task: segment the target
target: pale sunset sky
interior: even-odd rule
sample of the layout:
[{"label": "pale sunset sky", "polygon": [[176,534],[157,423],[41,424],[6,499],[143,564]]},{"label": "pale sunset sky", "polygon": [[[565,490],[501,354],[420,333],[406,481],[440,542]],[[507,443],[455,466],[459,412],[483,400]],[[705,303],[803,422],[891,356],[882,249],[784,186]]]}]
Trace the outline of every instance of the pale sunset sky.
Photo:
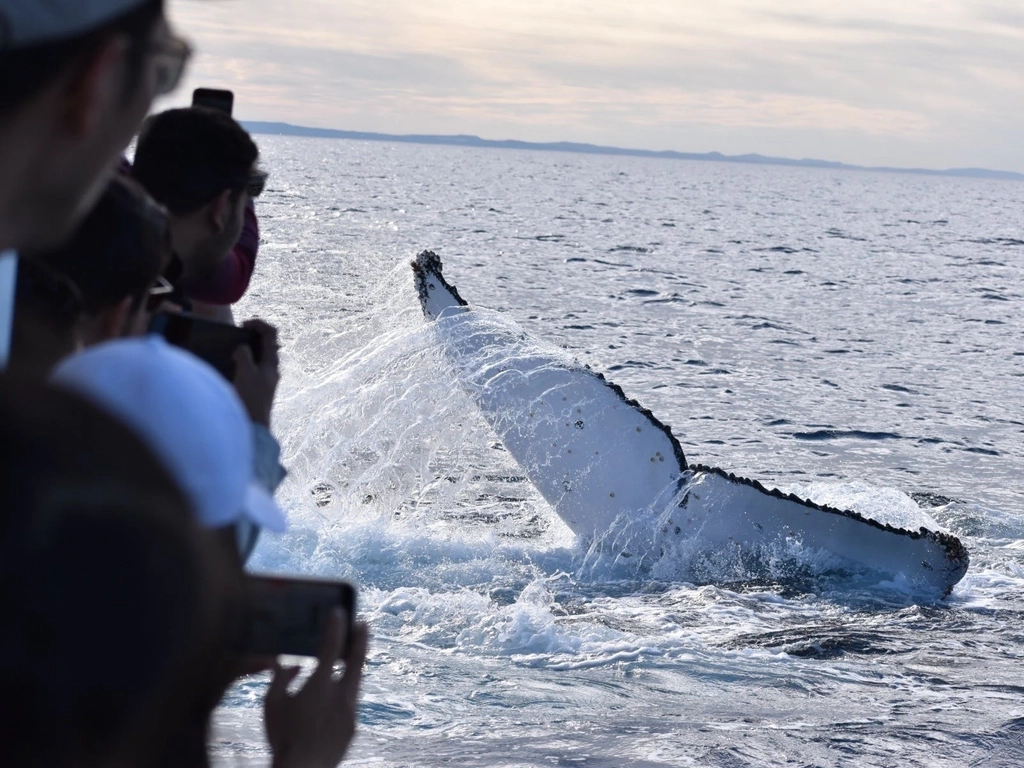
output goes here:
[{"label": "pale sunset sky", "polygon": [[975,166],[1024,172],[1024,1],[1014,0],[587,0],[169,0],[171,21],[198,49],[184,88],[159,107],[187,103],[193,86],[226,87],[235,91],[238,119],[283,121],[305,126],[396,133],[470,133],[493,139],[588,142],[638,148],[809,157],[860,164],[939,168]]}]

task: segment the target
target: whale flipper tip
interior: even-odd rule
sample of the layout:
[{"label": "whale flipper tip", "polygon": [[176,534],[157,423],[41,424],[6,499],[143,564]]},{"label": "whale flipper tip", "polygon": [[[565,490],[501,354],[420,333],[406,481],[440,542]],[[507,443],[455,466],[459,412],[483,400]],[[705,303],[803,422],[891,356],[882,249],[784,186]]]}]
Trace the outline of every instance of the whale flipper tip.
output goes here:
[{"label": "whale flipper tip", "polygon": [[437,317],[442,309],[452,306],[468,306],[467,302],[460,296],[455,286],[448,283],[443,274],[443,262],[436,252],[428,249],[419,252],[411,264],[416,288],[424,314],[433,319]]},{"label": "whale flipper tip", "polygon": [[425,249],[417,254],[412,263],[412,267],[415,273],[419,274],[434,273],[441,276],[443,266],[440,258],[433,250]]}]

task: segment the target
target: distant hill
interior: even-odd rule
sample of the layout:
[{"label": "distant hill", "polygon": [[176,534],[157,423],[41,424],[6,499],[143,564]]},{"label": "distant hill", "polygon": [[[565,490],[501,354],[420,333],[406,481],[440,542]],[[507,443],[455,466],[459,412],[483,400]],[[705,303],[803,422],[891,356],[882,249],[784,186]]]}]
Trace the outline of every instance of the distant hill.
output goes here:
[{"label": "distant hill", "polygon": [[621,148],[570,142],[537,143],[513,140],[490,140],[471,135],[400,135],[303,127],[281,122],[246,121],[242,124],[252,133],[305,137],[474,147],[612,155],[718,162],[884,172],[925,175],[1024,181],[1024,174],[976,168],[960,168],[941,170],[887,167],[868,167],[815,159],[794,159],[771,157],[758,154],[726,155],[718,152],[692,153]]}]

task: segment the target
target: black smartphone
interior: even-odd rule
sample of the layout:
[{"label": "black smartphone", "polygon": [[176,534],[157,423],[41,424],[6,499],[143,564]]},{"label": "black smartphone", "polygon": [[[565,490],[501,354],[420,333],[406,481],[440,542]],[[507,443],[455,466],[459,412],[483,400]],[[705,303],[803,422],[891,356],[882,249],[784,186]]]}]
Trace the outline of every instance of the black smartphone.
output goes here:
[{"label": "black smartphone", "polygon": [[317,656],[323,641],[330,612],[337,607],[342,609],[347,627],[346,645],[350,642],[356,611],[356,589],[348,582],[269,576],[246,575],[246,608],[240,628],[237,648],[240,652],[261,655],[284,655]]},{"label": "black smartphone", "polygon": [[224,112],[230,116],[233,112],[234,96],[233,92],[229,90],[206,88],[196,88],[193,93],[193,97],[192,106],[203,107],[218,110]]},{"label": "black smartphone", "polygon": [[233,357],[237,348],[246,344],[250,345],[255,363],[260,363],[262,358],[262,338],[257,331],[224,323],[187,313],[157,313],[150,323],[149,331],[163,336],[171,344],[186,349],[211,365],[230,381],[234,379],[235,365]]}]

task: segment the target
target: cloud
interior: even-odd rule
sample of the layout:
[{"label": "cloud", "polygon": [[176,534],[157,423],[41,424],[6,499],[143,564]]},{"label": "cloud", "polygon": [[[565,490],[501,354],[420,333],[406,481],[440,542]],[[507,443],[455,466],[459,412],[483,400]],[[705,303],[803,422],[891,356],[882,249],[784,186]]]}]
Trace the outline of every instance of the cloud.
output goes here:
[{"label": "cloud", "polygon": [[782,152],[797,144],[806,154],[880,164],[970,165],[991,164],[1024,171],[1024,152],[1008,130],[1024,117],[1024,13],[1011,2],[967,0],[866,0],[843,7],[829,0],[631,0],[520,0],[514,4],[496,0],[345,0],[252,0],[219,2],[172,0],[172,18],[195,39],[201,51],[189,83],[222,84],[238,91],[241,116],[344,128],[409,132],[477,133],[498,137],[582,140],[655,148]]}]

